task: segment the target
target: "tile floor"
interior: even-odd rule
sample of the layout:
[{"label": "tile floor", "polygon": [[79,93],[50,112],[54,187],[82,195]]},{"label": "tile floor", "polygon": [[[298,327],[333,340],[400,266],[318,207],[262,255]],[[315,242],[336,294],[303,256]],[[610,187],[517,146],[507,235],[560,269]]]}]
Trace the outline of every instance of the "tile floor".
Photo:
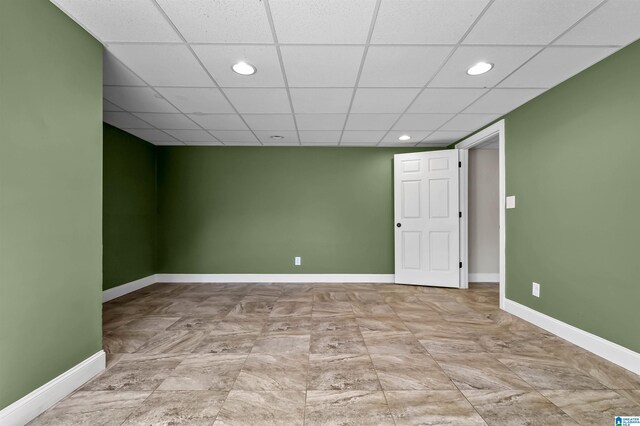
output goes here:
[{"label": "tile floor", "polygon": [[480,284],[466,290],[371,284],[157,284],[104,304],[104,348],[108,355],[108,370],[33,421],[32,425],[288,425],[521,425],[610,425],[616,415],[640,415],[640,378],[571,344],[498,309],[498,293],[495,285]]}]

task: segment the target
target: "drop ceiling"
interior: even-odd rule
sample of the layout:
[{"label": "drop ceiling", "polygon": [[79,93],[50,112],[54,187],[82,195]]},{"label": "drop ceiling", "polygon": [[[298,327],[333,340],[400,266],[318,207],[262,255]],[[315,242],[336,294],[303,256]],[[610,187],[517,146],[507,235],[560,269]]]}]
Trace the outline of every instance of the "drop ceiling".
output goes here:
[{"label": "drop ceiling", "polygon": [[[157,145],[445,146],[460,139],[611,54],[640,37],[640,0],[119,0],[52,0],[56,5],[104,44],[104,121]],[[235,75],[230,66],[242,60],[258,67],[254,76]],[[466,69],[480,61],[492,62],[494,69],[480,76],[467,76]],[[408,143],[397,140],[403,133],[412,136]]]}]

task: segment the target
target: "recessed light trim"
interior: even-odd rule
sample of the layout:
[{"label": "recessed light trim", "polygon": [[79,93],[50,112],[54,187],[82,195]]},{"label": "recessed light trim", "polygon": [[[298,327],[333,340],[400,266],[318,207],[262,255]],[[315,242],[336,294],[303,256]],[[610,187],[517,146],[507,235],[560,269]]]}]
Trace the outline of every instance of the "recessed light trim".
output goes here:
[{"label": "recessed light trim", "polygon": [[472,66],[467,70],[467,74],[473,76],[480,75],[485,73],[491,70],[494,66],[492,63],[484,62],[478,62],[478,63]]},{"label": "recessed light trim", "polygon": [[284,136],[278,135],[272,135],[269,137],[273,140],[277,140],[279,141],[284,139]]},{"label": "recessed light trim", "polygon": [[399,137],[398,138],[399,141],[407,141],[411,139],[411,136],[404,134],[406,135],[402,135]]},{"label": "recessed light trim", "polygon": [[246,76],[252,75],[256,73],[257,69],[254,65],[249,64],[243,61],[240,61],[232,66],[232,70],[238,74]]}]

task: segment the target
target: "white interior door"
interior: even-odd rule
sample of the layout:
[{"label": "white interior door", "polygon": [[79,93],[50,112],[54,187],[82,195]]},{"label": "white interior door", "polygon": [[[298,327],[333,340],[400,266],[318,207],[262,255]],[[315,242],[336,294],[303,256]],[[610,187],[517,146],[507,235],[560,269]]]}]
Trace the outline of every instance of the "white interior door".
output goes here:
[{"label": "white interior door", "polygon": [[394,156],[395,271],[395,283],[450,287],[460,287],[460,242],[458,149],[429,152],[399,154]]}]

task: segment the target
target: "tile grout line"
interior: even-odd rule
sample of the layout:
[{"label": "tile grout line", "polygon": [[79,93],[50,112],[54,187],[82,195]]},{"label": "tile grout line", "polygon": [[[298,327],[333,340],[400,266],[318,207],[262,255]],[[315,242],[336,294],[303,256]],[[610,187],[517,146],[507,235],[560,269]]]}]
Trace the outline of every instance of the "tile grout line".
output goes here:
[{"label": "tile grout line", "polygon": [[369,48],[369,46],[374,30],[382,0],[376,0],[370,24],[369,30],[364,47],[359,68],[357,73],[348,107],[346,112],[344,121],[338,142],[338,146],[342,145],[342,140],[344,136],[345,129],[351,113],[352,108],[358,88],[359,84],[366,60]]},{"label": "tile grout line", "polygon": [[[173,29],[183,41],[193,57],[197,61],[201,68],[207,75],[213,83],[215,87],[225,99],[234,111],[253,135],[260,145],[264,145],[263,144],[252,129],[248,125],[233,103],[230,100],[225,92],[220,87],[220,86],[203,63],[190,44],[186,40],[182,33],[178,29],[163,9],[157,2],[157,0],[152,0],[152,2],[157,9],[162,15],[165,20]],[[208,131],[206,132],[224,145],[227,145]]]},{"label": "tile grout line", "polygon": [[264,4],[267,17],[274,42],[283,79],[292,116],[296,133],[298,138],[298,146],[302,143],[296,116],[289,85],[285,67],[279,42],[277,36],[269,2],[269,0],[264,0]]}]

